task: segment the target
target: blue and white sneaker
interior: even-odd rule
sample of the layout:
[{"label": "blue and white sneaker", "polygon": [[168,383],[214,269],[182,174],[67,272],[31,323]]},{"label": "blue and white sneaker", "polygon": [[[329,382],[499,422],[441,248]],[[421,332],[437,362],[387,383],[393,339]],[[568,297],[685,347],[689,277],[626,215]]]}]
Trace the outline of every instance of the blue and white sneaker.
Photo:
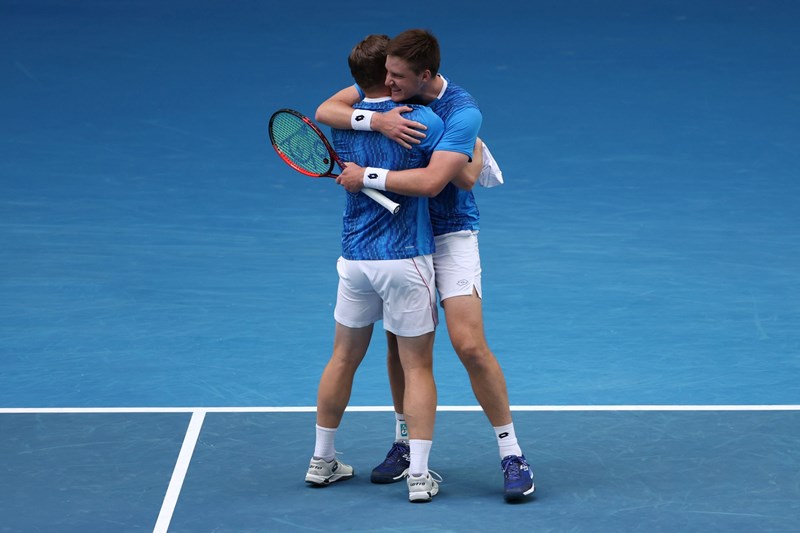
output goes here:
[{"label": "blue and white sneaker", "polygon": [[503,458],[501,462],[501,466],[504,473],[505,485],[504,499],[508,502],[520,501],[525,496],[534,492],[535,488],[533,480],[533,475],[529,464],[524,456],[509,455]]},{"label": "blue and white sneaker", "polygon": [[392,447],[383,462],[373,469],[371,475],[371,483],[382,484],[393,483],[401,480],[407,475],[406,472],[410,465],[410,449],[407,442],[398,441],[393,443]]}]

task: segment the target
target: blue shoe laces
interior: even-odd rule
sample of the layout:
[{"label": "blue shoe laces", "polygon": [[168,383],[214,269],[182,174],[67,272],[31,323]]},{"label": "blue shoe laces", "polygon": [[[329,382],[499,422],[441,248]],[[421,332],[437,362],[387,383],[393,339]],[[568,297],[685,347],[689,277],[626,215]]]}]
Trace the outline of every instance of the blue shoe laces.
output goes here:
[{"label": "blue shoe laces", "polygon": [[403,456],[408,453],[408,447],[405,443],[399,442],[395,442],[386,457],[386,461],[393,463],[399,462],[399,461],[404,459]]},{"label": "blue shoe laces", "polygon": [[521,479],[520,468],[523,463],[524,459],[518,456],[511,455],[503,458],[501,462],[505,477],[511,480],[517,480]]}]

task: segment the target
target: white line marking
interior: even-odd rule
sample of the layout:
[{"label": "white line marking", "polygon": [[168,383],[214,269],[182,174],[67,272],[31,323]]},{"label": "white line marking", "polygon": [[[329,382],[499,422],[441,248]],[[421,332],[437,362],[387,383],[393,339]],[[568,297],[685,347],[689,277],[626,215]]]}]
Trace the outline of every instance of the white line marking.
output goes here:
[{"label": "white line marking", "polygon": [[796,411],[800,410],[800,405],[578,405],[574,406],[511,406],[511,411]]},{"label": "white line marking", "polygon": [[166,533],[168,529],[191,460],[202,426],[206,411],[200,410],[194,410],[192,416],[169,484],[153,533]]},{"label": "white line marking", "polygon": [[[62,407],[28,408],[0,408],[0,414],[60,414],[117,413],[207,413],[281,413],[316,412],[316,406],[304,406],[282,407],[263,406],[243,407],[230,406],[230,407],[85,407],[78,408]],[[510,410],[519,412],[530,411],[546,412],[583,411],[800,411],[800,405],[557,405],[553,406],[541,405],[513,405]],[[393,406],[349,406],[346,411],[355,412],[393,412]],[[481,412],[481,406],[453,406],[439,405],[437,411],[460,412]]]}]

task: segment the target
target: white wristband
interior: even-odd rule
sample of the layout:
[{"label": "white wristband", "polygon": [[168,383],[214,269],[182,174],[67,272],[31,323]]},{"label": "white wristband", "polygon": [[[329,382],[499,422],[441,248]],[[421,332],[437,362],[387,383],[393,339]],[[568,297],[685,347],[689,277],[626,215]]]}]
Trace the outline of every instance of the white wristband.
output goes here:
[{"label": "white wristband", "polygon": [[364,131],[372,131],[370,127],[372,115],[375,113],[372,111],[359,109],[355,109],[351,116],[351,126],[353,130]]},{"label": "white wristband", "polygon": [[368,167],[364,169],[363,183],[364,187],[385,191],[386,189],[385,184],[389,170],[378,168]]}]

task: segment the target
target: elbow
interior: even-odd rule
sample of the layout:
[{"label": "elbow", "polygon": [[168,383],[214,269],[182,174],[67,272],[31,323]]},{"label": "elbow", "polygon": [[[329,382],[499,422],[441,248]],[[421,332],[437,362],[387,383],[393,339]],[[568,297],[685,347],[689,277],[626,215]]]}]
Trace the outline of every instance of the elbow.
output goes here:
[{"label": "elbow", "polygon": [[440,194],[446,185],[447,182],[439,183],[434,182],[426,186],[424,192],[423,190],[423,195],[429,198],[432,198]]},{"label": "elbow", "polygon": [[314,117],[316,122],[325,124],[330,126],[330,122],[333,118],[334,114],[331,109],[331,104],[330,100],[326,100],[317,107]]},{"label": "elbow", "polygon": [[472,177],[470,176],[461,176],[458,178],[453,180],[453,184],[460,189],[466,191],[471,191],[477,182],[477,176]]},{"label": "elbow", "polygon": [[464,183],[458,184],[459,188],[466,191],[471,191],[474,187],[476,183],[477,180],[469,180],[465,182]]}]

